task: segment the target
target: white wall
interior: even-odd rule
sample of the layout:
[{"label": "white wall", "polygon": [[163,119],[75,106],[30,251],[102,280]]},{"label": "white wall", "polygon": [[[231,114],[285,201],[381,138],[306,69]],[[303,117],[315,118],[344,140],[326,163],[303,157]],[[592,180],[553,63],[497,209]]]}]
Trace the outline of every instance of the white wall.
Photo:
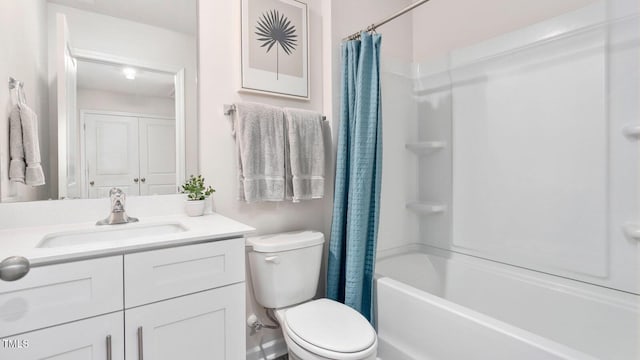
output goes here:
[{"label": "white wall", "polygon": [[[301,202],[297,204],[287,202],[248,204],[237,201],[235,145],[231,132],[230,119],[223,115],[223,105],[247,101],[258,102],[280,106],[290,106],[323,112],[323,46],[321,13],[322,7],[320,1],[309,1],[310,47],[310,63],[311,101],[302,101],[237,92],[240,82],[240,1],[233,0],[215,1],[201,1],[199,5],[200,60],[200,118],[199,147],[200,171],[209,183],[218,190],[213,197],[215,211],[255,227],[259,233],[268,233],[304,229],[324,231],[325,227],[324,211],[332,199],[331,187],[325,189],[325,199]],[[265,329],[259,334],[247,337],[247,347],[251,348],[280,337],[280,332]],[[254,302],[251,290],[248,285],[247,312],[255,312],[267,322],[262,308]],[[327,168],[327,177],[332,178],[331,171]],[[330,134],[330,130],[326,128],[326,134]]]},{"label": "white wall", "polygon": [[77,97],[78,119],[80,119],[79,111],[84,110],[101,110],[150,115],[157,115],[165,117],[175,117],[175,103],[172,98],[145,96],[126,94],[107,91],[88,89],[78,89]]},{"label": "white wall", "polygon": [[12,105],[12,100],[6,82],[9,76],[13,77],[24,82],[24,88],[29,106],[39,115],[39,134],[41,154],[46,181],[49,182],[48,173],[48,103],[47,72],[46,0],[23,0],[21,1],[0,1],[0,44],[2,44],[2,54],[0,58],[0,77],[2,84],[0,91],[0,202],[11,201],[19,201],[40,200],[49,198],[48,186],[31,187],[9,182],[8,173],[10,157],[9,150],[9,123],[8,118]]},{"label": "white wall", "polygon": [[413,57],[415,62],[421,62],[437,56],[443,55],[456,48],[467,46],[498,35],[521,28],[563,13],[579,8],[596,0],[539,0],[535,1],[523,0],[486,0],[480,1],[458,0],[448,0],[446,1],[431,1],[419,7],[412,12],[414,41],[413,50]]},{"label": "white wall", "polygon": [[[186,170],[188,174],[197,172],[198,147],[197,96],[196,78],[197,74],[197,48],[196,40],[193,36],[139,23],[75,9],[54,4],[48,4],[50,54],[55,54],[55,13],[60,12],[66,14],[69,27],[72,46],[79,49],[95,51],[121,57],[135,59],[172,68],[185,68],[186,122]],[[51,85],[54,86],[55,74],[55,56],[51,56],[49,60],[50,77]],[[57,142],[57,133],[52,130],[52,149],[56,150]],[[52,156],[53,171],[57,173],[57,161],[54,150]]]}]

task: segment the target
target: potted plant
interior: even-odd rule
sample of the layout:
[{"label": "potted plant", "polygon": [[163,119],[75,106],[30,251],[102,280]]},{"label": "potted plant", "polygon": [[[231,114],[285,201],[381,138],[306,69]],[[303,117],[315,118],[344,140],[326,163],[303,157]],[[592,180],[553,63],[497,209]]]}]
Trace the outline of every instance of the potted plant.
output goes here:
[{"label": "potted plant", "polygon": [[183,184],[181,192],[187,194],[187,200],[185,206],[185,211],[188,216],[201,216],[204,214],[205,206],[205,199],[216,191],[210,186],[206,187],[204,183],[205,179],[200,175],[197,176],[191,175],[189,179]]}]

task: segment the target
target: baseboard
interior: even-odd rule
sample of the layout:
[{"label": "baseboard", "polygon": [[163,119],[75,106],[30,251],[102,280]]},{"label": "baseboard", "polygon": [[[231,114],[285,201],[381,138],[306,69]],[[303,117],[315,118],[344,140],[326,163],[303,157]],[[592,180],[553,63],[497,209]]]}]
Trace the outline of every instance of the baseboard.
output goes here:
[{"label": "baseboard", "polygon": [[280,339],[275,339],[255,347],[247,350],[246,360],[271,360],[283,355],[287,353],[287,347],[284,338],[278,338]]}]

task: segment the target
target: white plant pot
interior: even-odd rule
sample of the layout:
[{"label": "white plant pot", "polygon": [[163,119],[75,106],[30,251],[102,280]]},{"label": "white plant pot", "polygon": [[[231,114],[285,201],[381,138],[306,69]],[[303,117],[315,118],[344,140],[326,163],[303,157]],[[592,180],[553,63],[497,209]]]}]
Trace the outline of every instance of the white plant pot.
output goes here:
[{"label": "white plant pot", "polygon": [[197,216],[201,216],[204,214],[205,206],[205,201],[207,200],[186,200],[185,203],[185,211],[187,215],[193,217]]}]

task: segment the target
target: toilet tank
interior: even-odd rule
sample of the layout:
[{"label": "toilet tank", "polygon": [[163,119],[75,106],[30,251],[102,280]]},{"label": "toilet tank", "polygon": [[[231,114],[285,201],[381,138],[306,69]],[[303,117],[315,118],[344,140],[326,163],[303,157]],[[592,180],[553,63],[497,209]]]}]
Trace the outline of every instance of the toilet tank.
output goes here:
[{"label": "toilet tank", "polygon": [[281,308],[304,302],[313,298],[316,292],[319,278],[322,256],[324,237],[322,233],[313,231],[298,231],[293,232],[274,234],[248,238],[246,243],[253,248],[249,253],[249,263],[254,294],[257,302],[266,308]]}]

